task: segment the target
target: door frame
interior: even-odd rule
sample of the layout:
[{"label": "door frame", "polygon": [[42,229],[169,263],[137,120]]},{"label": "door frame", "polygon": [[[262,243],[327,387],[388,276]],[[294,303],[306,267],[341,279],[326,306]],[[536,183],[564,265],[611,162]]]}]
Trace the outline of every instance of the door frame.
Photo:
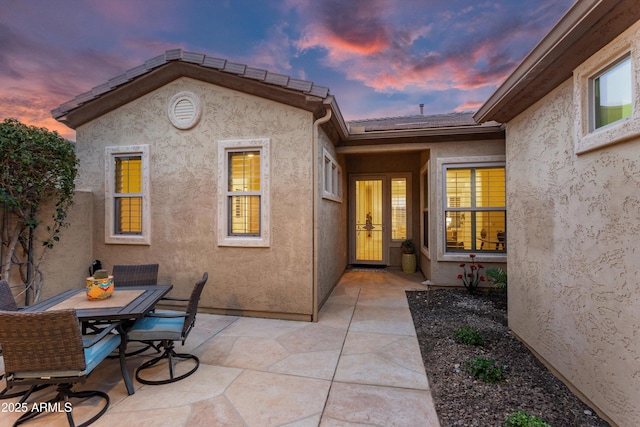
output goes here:
[{"label": "door frame", "polygon": [[[389,265],[390,257],[390,248],[395,247],[400,248],[402,240],[391,240],[391,213],[392,209],[391,202],[391,181],[395,178],[402,178],[406,179],[406,218],[407,222],[406,226],[407,238],[412,238],[412,172],[385,172],[383,173],[373,173],[349,174],[348,220],[349,250],[348,259],[350,264]],[[381,179],[383,183],[383,205],[382,209],[383,215],[383,238],[382,261],[370,261],[364,262],[356,260],[355,202],[355,182],[361,180],[374,180]]]}]

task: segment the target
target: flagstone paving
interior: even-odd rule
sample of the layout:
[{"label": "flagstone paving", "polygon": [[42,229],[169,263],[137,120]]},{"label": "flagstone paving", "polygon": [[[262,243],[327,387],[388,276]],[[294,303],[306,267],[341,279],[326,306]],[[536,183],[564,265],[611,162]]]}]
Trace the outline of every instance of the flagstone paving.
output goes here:
[{"label": "flagstone paving", "polygon": [[[117,360],[108,360],[97,368],[86,383],[76,389],[101,389],[109,394],[111,402],[108,412],[92,425],[110,427],[114,425],[149,426],[328,427],[368,426],[439,427],[438,421],[404,290],[424,289],[421,274],[409,275],[395,269],[380,270],[348,270],[322,309],[317,323],[198,314],[196,325],[183,348],[178,344],[178,352],[192,352],[201,359],[200,369],[193,375],[176,383],[159,386],[142,385],[135,380],[136,394],[127,396]],[[64,414],[51,414],[26,425],[35,426],[67,426]],[[74,414],[79,422],[92,411],[92,401],[74,407]],[[10,426],[19,414],[4,411],[0,416],[0,427]],[[127,359],[131,373],[147,356],[135,356]],[[45,396],[36,396],[34,400],[43,401]]]}]

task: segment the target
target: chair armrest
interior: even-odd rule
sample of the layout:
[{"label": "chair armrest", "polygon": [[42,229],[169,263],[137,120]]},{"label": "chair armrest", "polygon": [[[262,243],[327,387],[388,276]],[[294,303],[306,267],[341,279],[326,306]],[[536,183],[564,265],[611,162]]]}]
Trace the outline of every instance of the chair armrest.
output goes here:
[{"label": "chair armrest", "polygon": [[112,323],[108,326],[102,329],[100,333],[95,335],[89,335],[91,336],[91,340],[87,342],[87,343],[83,345],[83,348],[88,348],[94,345],[104,338],[105,336],[109,334],[116,328],[121,325],[122,322],[115,322],[117,323]]},{"label": "chair armrest", "polygon": [[164,318],[174,318],[187,317],[187,313],[162,313],[152,312],[145,315],[145,317]]},{"label": "chair armrest", "polygon": [[191,299],[186,298],[170,297],[164,297],[160,299],[162,300],[177,301],[187,302]]}]

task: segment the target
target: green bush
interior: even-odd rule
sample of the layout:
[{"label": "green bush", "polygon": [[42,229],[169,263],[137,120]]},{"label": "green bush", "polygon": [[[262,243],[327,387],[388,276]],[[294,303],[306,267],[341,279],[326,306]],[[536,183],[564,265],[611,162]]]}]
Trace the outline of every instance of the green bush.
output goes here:
[{"label": "green bush", "polygon": [[495,288],[503,290],[507,290],[507,273],[500,268],[491,268],[486,271],[487,279],[493,283]]},{"label": "green bush", "polygon": [[488,383],[496,383],[506,378],[505,365],[502,364],[494,359],[478,356],[466,362],[467,371],[474,377],[482,380]]},{"label": "green bush", "polygon": [[484,345],[484,339],[480,332],[477,328],[469,326],[463,326],[454,331],[454,336],[456,339],[464,344],[469,345],[481,346]]},{"label": "green bush", "polygon": [[552,427],[542,419],[536,416],[528,414],[527,412],[520,410],[510,415],[505,419],[504,426],[507,427]]}]

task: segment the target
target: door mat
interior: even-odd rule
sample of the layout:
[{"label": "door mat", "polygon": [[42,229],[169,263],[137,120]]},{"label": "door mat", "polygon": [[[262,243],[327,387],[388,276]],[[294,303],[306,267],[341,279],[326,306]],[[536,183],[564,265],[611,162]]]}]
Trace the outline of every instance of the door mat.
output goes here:
[{"label": "door mat", "polygon": [[360,265],[356,265],[351,267],[351,271],[362,272],[386,273],[386,266],[374,266]]}]

